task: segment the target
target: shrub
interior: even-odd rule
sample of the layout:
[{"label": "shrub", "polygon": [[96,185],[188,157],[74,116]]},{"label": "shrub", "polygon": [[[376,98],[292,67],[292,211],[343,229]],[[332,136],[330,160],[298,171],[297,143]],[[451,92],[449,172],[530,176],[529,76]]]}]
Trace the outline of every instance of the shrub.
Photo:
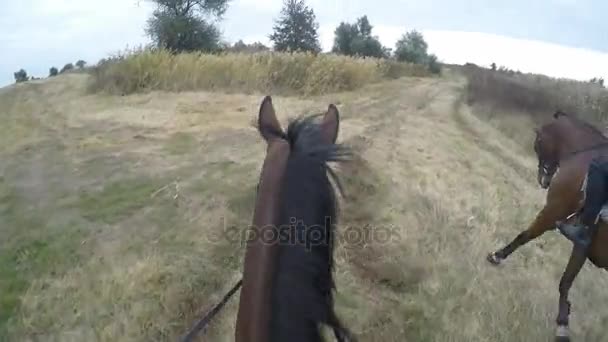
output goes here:
[{"label": "shrub", "polygon": [[20,70],[14,73],[15,82],[18,83],[25,82],[29,80],[27,73],[24,69],[20,69]]},{"label": "shrub", "polygon": [[428,57],[427,49],[428,45],[424,39],[422,34],[414,30],[403,35],[396,43],[395,55],[398,60],[419,64],[425,64]]},{"label": "shrub", "polygon": [[58,75],[59,72],[57,68],[55,67],[51,67],[49,70],[49,77],[53,77]]},{"label": "shrub", "polygon": [[74,65],[71,63],[66,64],[61,70],[60,73],[64,73],[68,71],[70,71],[74,69]]},{"label": "shrub", "polygon": [[429,71],[434,74],[439,74],[441,71],[441,66],[437,59],[436,55],[433,54],[428,57],[427,65],[428,64]]}]

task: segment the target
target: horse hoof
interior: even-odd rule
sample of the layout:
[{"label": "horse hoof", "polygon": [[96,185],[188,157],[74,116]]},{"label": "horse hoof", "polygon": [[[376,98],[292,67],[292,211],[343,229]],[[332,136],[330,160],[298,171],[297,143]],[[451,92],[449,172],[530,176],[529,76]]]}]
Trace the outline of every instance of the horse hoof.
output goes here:
[{"label": "horse hoof", "polygon": [[569,330],[568,326],[558,326],[557,329],[556,333],[555,342],[571,342],[570,337]]},{"label": "horse hoof", "polygon": [[487,257],[487,261],[493,265],[496,266],[500,265],[502,261],[502,259],[498,258],[495,253],[490,253]]}]

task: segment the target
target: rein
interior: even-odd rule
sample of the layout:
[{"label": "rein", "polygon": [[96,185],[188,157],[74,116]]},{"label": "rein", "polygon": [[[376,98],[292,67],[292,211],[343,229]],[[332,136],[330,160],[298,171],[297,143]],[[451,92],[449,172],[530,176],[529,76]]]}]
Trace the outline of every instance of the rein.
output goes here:
[{"label": "rein", "polygon": [[205,315],[190,331],[187,335],[183,337],[182,342],[187,342],[192,341],[199,331],[203,330],[208,324],[212,318],[216,315],[232,296],[242,285],[242,279],[236,283],[233,287],[214,308]]},{"label": "rein", "polygon": [[[562,159],[568,159],[578,154],[591,151],[605,147],[608,147],[608,142],[605,142],[603,143],[578,150],[571,152],[569,152],[565,158]],[[558,168],[561,161],[562,160],[558,161],[557,166],[558,166]]]},{"label": "rein", "polygon": [[604,147],[608,147],[608,142],[607,142],[600,144],[589,147],[579,150],[569,153],[569,156],[572,156],[581,153],[590,151]]}]

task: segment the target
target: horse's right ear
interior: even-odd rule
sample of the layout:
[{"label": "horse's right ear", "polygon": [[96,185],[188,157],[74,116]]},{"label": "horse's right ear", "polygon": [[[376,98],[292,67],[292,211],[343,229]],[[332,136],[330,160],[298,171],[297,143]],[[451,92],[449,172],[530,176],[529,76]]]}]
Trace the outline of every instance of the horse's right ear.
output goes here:
[{"label": "horse's right ear", "polygon": [[337,108],[334,104],[330,104],[327,111],[324,116],[321,125],[321,138],[325,144],[334,144],[337,139],[339,129],[340,117],[339,112]]},{"label": "horse's right ear", "polygon": [[263,100],[259,110],[258,123],[258,129],[263,138],[268,142],[273,139],[281,137],[284,134],[276,115],[272,102],[272,98],[270,96],[266,96]]}]

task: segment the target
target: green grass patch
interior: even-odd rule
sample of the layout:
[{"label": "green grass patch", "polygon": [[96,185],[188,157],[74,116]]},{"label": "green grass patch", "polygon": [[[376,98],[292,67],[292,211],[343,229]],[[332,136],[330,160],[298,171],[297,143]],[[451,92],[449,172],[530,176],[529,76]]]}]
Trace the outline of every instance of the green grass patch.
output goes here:
[{"label": "green grass patch", "polygon": [[78,258],[79,238],[83,232],[82,226],[74,220],[65,220],[58,211],[51,208],[40,208],[34,211],[28,208],[28,204],[8,182],[0,177],[0,235],[4,236],[0,244],[0,341],[8,338],[8,328],[21,306],[21,297],[28,288],[32,280],[36,279],[45,274],[56,274],[62,272],[69,266],[77,262]]},{"label": "green grass patch", "polygon": [[152,200],[152,196],[155,191],[162,187],[162,182],[142,177],[139,178],[119,180],[105,185],[99,192],[85,192],[81,193],[78,201],[78,206],[83,216],[87,219],[93,221],[99,221],[111,224],[116,223],[131,215],[138,210],[143,208]]},{"label": "green grass patch", "polygon": [[165,144],[165,150],[172,154],[177,155],[182,155],[186,154],[194,149],[197,145],[197,141],[193,135],[189,133],[182,132],[178,132],[171,135]]}]

